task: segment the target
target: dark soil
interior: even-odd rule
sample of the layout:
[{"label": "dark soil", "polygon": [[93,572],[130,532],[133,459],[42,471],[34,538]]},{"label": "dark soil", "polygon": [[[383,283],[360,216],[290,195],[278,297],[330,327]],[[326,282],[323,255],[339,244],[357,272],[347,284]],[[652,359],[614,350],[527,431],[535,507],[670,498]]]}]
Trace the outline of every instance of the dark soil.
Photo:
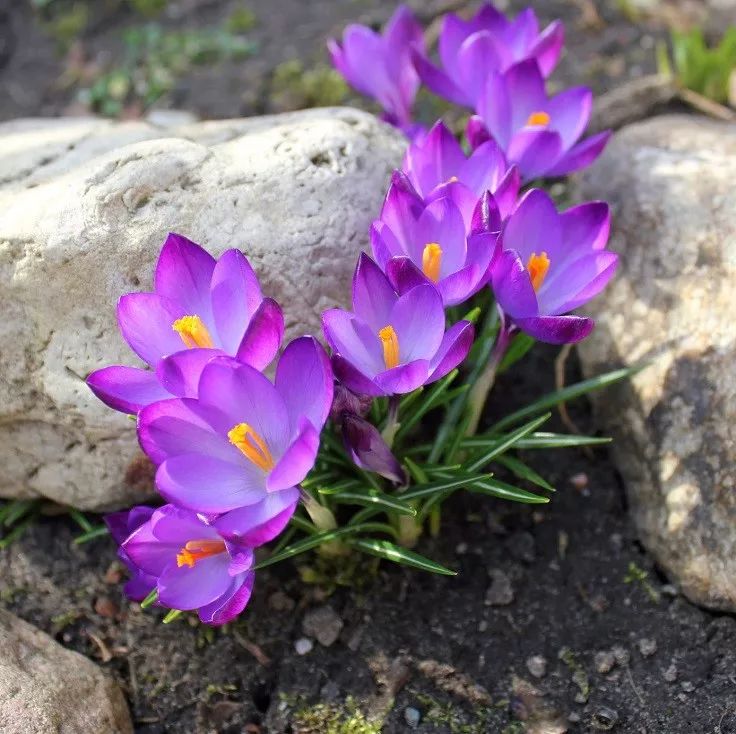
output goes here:
[{"label": "dark soil", "polygon": [[[462,733],[615,731],[636,734],[736,733],[736,620],[696,608],[669,586],[640,545],[628,517],[624,490],[605,450],[590,456],[574,450],[528,453],[525,458],[559,489],[544,509],[510,505],[458,494],[445,506],[441,538],[421,542],[420,551],[459,571],[457,578],[436,577],[397,567],[368,563],[352,576],[363,583],[358,589],[302,583],[295,563],[287,563],[260,573],[252,602],[240,621],[224,630],[209,630],[186,617],[164,627],[159,611],[144,612],[121,597],[120,571],[110,539],[72,545],[77,528],[67,517],[42,519],[1,555],[0,599],[6,607],[102,665],[122,682],[139,733],[318,732],[368,734],[360,716],[385,716],[385,732],[406,732],[412,715],[421,717],[416,731]],[[246,116],[300,105],[298,96],[274,95],[273,70],[282,62],[298,57],[307,69],[324,60],[323,41],[350,20],[383,23],[395,4],[387,0],[250,0],[258,22],[251,33],[261,49],[256,57],[188,73],[157,106],[190,110],[204,117]],[[568,21],[568,51],[556,78],[562,83],[590,83],[598,92],[653,69],[653,46],[662,29],[630,22],[616,8],[624,3],[553,0],[534,3],[544,18],[562,17]],[[0,119],[81,111],[76,101],[77,87],[59,82],[69,65],[26,2],[0,0]],[[553,349],[538,349],[516,374],[501,377],[491,409],[495,415],[551,389]],[[121,54],[120,30],[141,20],[120,7],[99,16],[79,41],[75,52],[104,67]],[[336,643],[298,656],[295,647],[306,611],[328,603],[345,625]],[[173,29],[220,23],[240,2],[179,1],[158,21]],[[589,411],[583,404],[573,416],[585,433],[597,431]],[[417,1],[413,5],[429,18],[446,3]],[[337,571],[313,566],[305,570],[335,580]]]}]

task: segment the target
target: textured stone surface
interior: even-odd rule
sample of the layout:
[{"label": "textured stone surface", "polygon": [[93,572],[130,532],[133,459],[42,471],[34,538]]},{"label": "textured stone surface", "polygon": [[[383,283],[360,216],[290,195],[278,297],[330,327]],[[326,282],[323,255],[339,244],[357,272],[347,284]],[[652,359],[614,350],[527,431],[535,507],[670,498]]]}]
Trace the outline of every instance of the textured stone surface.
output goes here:
[{"label": "textured stone surface", "polygon": [[0,730],[5,734],[124,734],[132,734],[133,730],[126,702],[117,684],[91,661],[79,654],[65,649],[49,636],[6,611],[0,609]]},{"label": "textured stone surface", "polygon": [[132,422],[97,403],[80,378],[106,363],[135,363],[118,333],[114,318],[115,301],[123,292],[150,288],[153,263],[167,231],[175,230],[203,244],[216,256],[229,247],[241,247],[261,276],[264,292],[283,303],[289,336],[318,330],[321,310],[347,301],[356,254],[367,245],[368,226],[379,210],[391,169],[399,163],[404,148],[400,135],[365,113],[344,109],[325,109],[274,117],[201,123],[166,131],[144,122],[124,123],[84,119],[15,121],[0,126],[0,390],[0,462],[4,470],[0,496],[23,497],[42,496],[87,509],[111,508],[135,501],[150,488],[150,471],[137,453]]},{"label": "textured stone surface", "polygon": [[591,375],[618,365],[650,361],[651,365],[627,384],[606,392],[596,403],[604,424],[615,437],[614,456],[625,480],[634,518],[644,543],[692,600],[717,609],[736,611],[736,318],[736,189],[736,127],[695,117],[666,116],[625,128],[615,137],[603,158],[582,178],[580,196],[610,200],[614,211],[613,248],[623,255],[619,274],[603,295],[590,304],[599,328],[579,349],[584,368]]}]

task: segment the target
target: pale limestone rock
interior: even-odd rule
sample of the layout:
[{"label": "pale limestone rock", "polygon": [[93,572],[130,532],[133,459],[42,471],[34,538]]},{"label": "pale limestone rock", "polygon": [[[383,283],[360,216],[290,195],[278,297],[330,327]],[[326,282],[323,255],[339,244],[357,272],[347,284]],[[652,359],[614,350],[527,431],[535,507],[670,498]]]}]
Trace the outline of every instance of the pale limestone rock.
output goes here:
[{"label": "pale limestone rock", "polygon": [[579,194],[582,199],[602,198],[612,203],[614,218],[613,248],[622,254],[619,273],[604,294],[591,303],[589,311],[597,318],[597,331],[579,347],[586,374],[597,374],[612,367],[649,361],[651,365],[626,384],[600,395],[596,403],[605,427],[615,438],[613,453],[625,480],[636,524],[647,547],[692,600],[710,607],[736,612],[736,318],[736,127],[692,116],[668,116],[633,125],[618,133],[599,162],[582,177]]},{"label": "pale limestone rock", "polygon": [[173,230],[192,238],[217,256],[228,247],[241,247],[261,277],[264,293],[278,300],[284,307],[288,336],[319,332],[319,315],[324,308],[347,304],[357,252],[367,247],[369,223],[376,217],[393,168],[399,165],[405,144],[399,134],[370,115],[350,109],[324,109],[273,117],[191,124],[173,131],[141,122],[121,123],[88,119],[14,121],[0,126],[0,395],[0,497],[42,496],[85,509],[105,509],[132,503],[151,491],[151,471],[137,450],[133,422],[96,401],[82,380],[90,371],[110,363],[136,363],[117,331],[114,314],[116,300],[124,292],[150,289],[153,266],[166,232]]}]

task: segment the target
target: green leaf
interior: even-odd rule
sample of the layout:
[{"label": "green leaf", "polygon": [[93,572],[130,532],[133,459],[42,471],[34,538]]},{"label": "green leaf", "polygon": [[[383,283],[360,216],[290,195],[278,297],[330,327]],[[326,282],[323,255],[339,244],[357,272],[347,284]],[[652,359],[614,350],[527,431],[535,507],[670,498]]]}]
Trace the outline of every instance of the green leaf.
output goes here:
[{"label": "green leaf", "polygon": [[362,486],[361,483],[358,479],[350,478],[348,479],[344,479],[329,486],[318,486],[316,491],[320,494],[330,496],[348,490]]},{"label": "green leaf", "polygon": [[435,383],[411,413],[401,416],[401,425],[395,437],[396,442],[401,441],[407,434],[421,419],[426,413],[434,407],[439,399],[457,377],[460,370],[454,369],[443,378]]},{"label": "green leaf", "polygon": [[109,528],[105,525],[99,525],[101,526],[94,527],[90,526],[90,530],[74,538],[73,542],[76,546],[87,542],[91,540],[109,535]]},{"label": "green leaf", "polygon": [[68,511],[69,516],[87,533],[93,529],[93,525],[86,517],[83,513],[76,509],[73,508]]},{"label": "green leaf", "polygon": [[142,609],[146,609],[156,602],[158,598],[158,589],[153,589],[140,604]]},{"label": "green leaf", "polygon": [[9,527],[13,525],[25,516],[37,510],[40,504],[40,500],[17,500],[7,503],[0,511],[0,521],[5,527]]},{"label": "green leaf", "polygon": [[389,531],[394,532],[390,527],[383,524],[366,522],[316,534],[301,540],[289,546],[282,551],[271,556],[255,566],[253,570],[258,570],[303,553],[322,544],[364,532],[376,531],[385,532]]},{"label": "green leaf", "polygon": [[397,545],[388,541],[368,538],[349,539],[348,544],[366,553],[397,563],[441,575],[450,576],[455,576],[457,573],[419,554]]},{"label": "green leaf", "polygon": [[496,457],[495,461],[506,467],[516,476],[532,483],[548,491],[554,492],[555,488],[549,484],[546,480],[533,469],[519,459],[508,454]]},{"label": "green leaf", "polygon": [[508,415],[493,426],[488,432],[496,433],[529,417],[548,410],[553,407],[593,391],[598,390],[632,376],[643,369],[647,365],[637,365],[632,367],[619,369],[575,384],[555,391],[543,397],[527,406]]},{"label": "green leaf", "polygon": [[550,502],[548,497],[540,496],[496,479],[489,479],[475,482],[467,487],[468,491],[475,493],[493,496],[501,499],[528,504],[544,504]]},{"label": "green leaf", "polygon": [[481,455],[466,463],[464,468],[468,472],[475,472],[492,460],[516,444],[519,440],[532,433],[552,416],[549,412],[537,418],[532,420],[511,433],[500,437],[493,441]]},{"label": "green leaf", "polygon": [[362,489],[358,490],[350,490],[331,495],[331,499],[336,502],[342,504],[354,504],[380,507],[388,511],[393,511],[405,515],[415,516],[416,512],[414,508],[398,498],[373,489]]},{"label": "green leaf", "polygon": [[524,357],[535,344],[536,340],[524,332],[520,332],[513,339],[496,372],[500,374],[506,371],[517,362]]},{"label": "green leaf", "polygon": [[574,447],[602,445],[611,443],[612,439],[608,437],[599,437],[581,436],[569,434],[559,434],[542,432],[538,432],[521,440],[515,445],[518,450],[529,449],[568,448]]},{"label": "green leaf", "polygon": [[428,497],[451,490],[468,487],[470,484],[490,478],[490,473],[456,475],[451,478],[448,472],[448,477],[443,479],[425,484],[415,486],[401,495],[403,500],[410,500]]},{"label": "green leaf", "polygon": [[421,484],[429,482],[425,469],[417,464],[411,459],[409,457],[405,457],[405,463],[414,481]]},{"label": "green leaf", "polygon": [[310,487],[313,485],[322,485],[332,481],[334,481],[335,473],[327,471],[325,472],[310,474],[300,485],[305,488]]},{"label": "green leaf", "polygon": [[180,610],[171,609],[165,616],[163,620],[163,624],[168,624],[172,622],[178,618],[184,613]]}]

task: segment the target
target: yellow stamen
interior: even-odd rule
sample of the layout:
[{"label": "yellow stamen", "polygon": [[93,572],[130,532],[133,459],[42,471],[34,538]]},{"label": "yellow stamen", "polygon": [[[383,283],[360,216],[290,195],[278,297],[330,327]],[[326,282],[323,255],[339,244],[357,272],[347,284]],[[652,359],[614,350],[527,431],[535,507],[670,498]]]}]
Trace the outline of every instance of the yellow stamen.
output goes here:
[{"label": "yellow stamen", "polygon": [[540,126],[545,127],[550,124],[551,119],[550,115],[543,111],[535,111],[530,114],[527,120],[527,126]]},{"label": "yellow stamen", "polygon": [[381,340],[383,348],[384,362],[387,369],[391,369],[399,365],[399,344],[398,337],[394,329],[391,325],[387,325],[378,332],[379,339]]},{"label": "yellow stamen", "polygon": [[231,443],[235,446],[254,464],[266,472],[272,470],[275,463],[271,453],[267,445],[260,435],[255,431],[246,423],[240,423],[232,428],[228,433],[228,437]]},{"label": "yellow stamen", "polygon": [[176,320],[172,325],[173,330],[178,333],[187,348],[213,348],[214,344],[207,328],[202,320],[199,316],[194,315],[192,316],[185,316]]},{"label": "yellow stamen", "polygon": [[438,243],[428,243],[423,250],[422,263],[422,269],[424,274],[435,283],[439,282],[443,251]]},{"label": "yellow stamen", "polygon": [[176,558],[178,567],[184,566],[193,567],[196,562],[202,559],[224,552],[226,548],[223,540],[215,540],[201,539],[187,542],[178,554]]},{"label": "yellow stamen", "polygon": [[550,260],[544,251],[539,255],[533,253],[529,258],[526,266],[530,276],[534,290],[538,291],[544,281],[550,266]]}]

